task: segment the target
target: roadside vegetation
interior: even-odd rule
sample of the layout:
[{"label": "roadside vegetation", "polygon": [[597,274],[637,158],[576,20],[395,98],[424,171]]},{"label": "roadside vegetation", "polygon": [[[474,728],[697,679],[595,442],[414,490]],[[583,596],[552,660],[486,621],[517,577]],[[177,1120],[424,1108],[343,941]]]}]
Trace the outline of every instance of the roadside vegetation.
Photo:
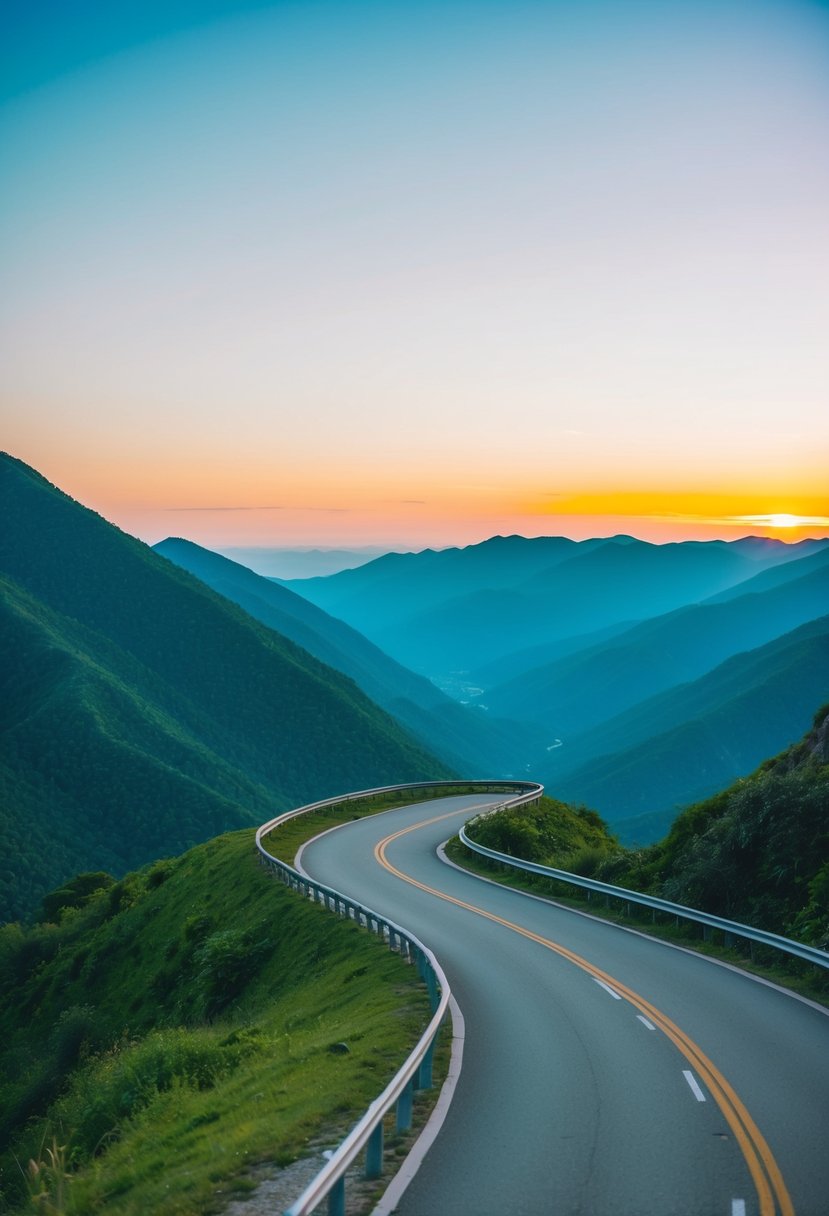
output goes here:
[{"label": "roadside vegetation", "polygon": [[[722,792],[681,812],[663,841],[642,849],[623,849],[595,813],[544,798],[538,807],[517,808],[482,818],[470,832],[477,842],[510,855],[658,897],[829,949],[829,707],[822,707],[805,739]],[[648,910],[606,901],[573,885],[520,873],[470,853],[456,840],[449,846],[450,857],[469,868],[513,886],[539,891],[613,919],[636,923],[645,930],[731,958],[823,998],[829,993],[829,977],[824,971],[775,951],[738,942],[728,951],[701,927],[666,920]]]},{"label": "roadside vegetation", "polygon": [[212,1213],[254,1185],[250,1170],[261,1163],[288,1164],[323,1133],[333,1147],[398,1068],[428,1021],[428,1002],[416,972],[369,934],[286,891],[256,863],[250,830],[223,836],[115,882],[106,874],[81,875],[44,900],[40,920],[30,928],[7,924],[0,933],[0,1211],[122,1216]]}]

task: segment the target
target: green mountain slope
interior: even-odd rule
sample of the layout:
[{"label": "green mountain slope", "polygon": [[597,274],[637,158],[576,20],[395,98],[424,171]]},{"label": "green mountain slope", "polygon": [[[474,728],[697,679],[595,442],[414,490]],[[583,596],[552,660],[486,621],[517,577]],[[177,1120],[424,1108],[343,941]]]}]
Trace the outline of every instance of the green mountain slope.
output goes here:
[{"label": "green mountain slope", "polygon": [[584,840],[548,829],[548,815],[544,805],[522,808],[521,814],[499,812],[474,825],[475,838],[505,852],[633,890],[637,890],[829,949],[829,705],[824,704],[803,739],[772,759],[763,761],[752,773],[713,796],[680,812],[664,839],[645,848],[621,849],[595,813],[579,808],[574,811],[582,822],[593,822],[600,829]]},{"label": "green mountain slope", "polygon": [[[670,811],[717,791],[734,780],[751,772],[763,759],[800,736],[810,721],[814,704],[823,700],[829,692],[829,616],[760,649],[734,658],[698,682],[676,689],[637,709],[631,732],[654,729],[650,737],[614,754],[601,755],[555,781],[553,787],[562,797],[579,799],[596,808],[609,822],[659,811]],[[609,724],[618,740],[624,728],[624,718]],[[602,730],[593,733],[597,744]],[[662,717],[663,730],[656,727]]]},{"label": "green mountain slope", "polygon": [[[359,1116],[402,1062],[428,1020],[428,1003],[417,973],[368,934],[288,891],[257,864],[251,830],[212,839],[180,857],[156,864],[117,883],[105,874],[79,876],[48,897],[45,921],[23,931],[17,924],[0,928],[0,1211],[66,1212],[67,1216],[208,1213],[224,1210],[231,1196],[246,1194],[245,1174],[259,1162],[285,1164],[306,1151],[309,1136],[332,1135],[331,1112],[347,1126]],[[20,1164],[46,1159],[54,1137],[68,1164],[68,1202],[59,1208],[28,1201]],[[349,1050],[334,1054],[329,1047],[344,1042]]]},{"label": "green mountain slope", "polygon": [[829,949],[829,707],[825,704],[802,740],[720,794],[691,807],[678,816],[666,838],[650,848],[614,859],[610,882],[645,889],[669,899]]},{"label": "green mountain slope", "polygon": [[[445,769],[348,680],[243,612],[61,492],[18,460],[0,455],[2,614],[2,802],[0,814],[4,844],[0,917],[24,915],[40,893],[80,867],[125,869],[230,827],[259,821],[280,807],[355,788],[445,775]],[[54,832],[74,839],[66,851],[37,847]]]},{"label": "green mountain slope", "polygon": [[517,767],[528,750],[525,727],[492,721],[481,712],[458,704],[425,679],[391,659],[359,632],[282,585],[220,555],[180,538],[169,538],[154,546],[155,551],[202,580],[262,623],[288,637],[317,658],[353,679],[360,688],[421,740],[431,752],[457,771],[498,776]]}]

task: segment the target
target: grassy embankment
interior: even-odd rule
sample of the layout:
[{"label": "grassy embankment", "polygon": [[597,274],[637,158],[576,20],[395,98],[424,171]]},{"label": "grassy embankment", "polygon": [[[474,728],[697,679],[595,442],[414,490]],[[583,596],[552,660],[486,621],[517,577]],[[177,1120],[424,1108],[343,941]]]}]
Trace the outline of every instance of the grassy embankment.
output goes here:
[{"label": "grassy embankment", "polygon": [[[827,768],[806,749],[808,763],[801,763],[804,745],[797,745],[730,789],[681,813],[665,840],[646,849],[624,850],[595,814],[544,797],[539,806],[499,812],[480,821],[470,833],[477,842],[510,855],[695,907],[825,947],[829,918],[829,837],[826,826]],[[720,932],[596,894],[565,882],[527,874],[470,852],[455,838],[446,849],[450,858],[465,868],[502,884],[550,897],[558,902],[736,964],[827,1004],[829,980],[826,970],[740,939],[727,948]]]},{"label": "grassy embankment", "polygon": [[[223,836],[113,883],[111,879],[70,883],[48,903],[49,920],[27,929],[12,924],[0,931],[0,1062],[4,1077],[0,1091],[0,1210],[131,1216],[211,1213],[255,1184],[249,1171],[259,1163],[288,1164],[323,1132],[334,1145],[380,1090],[412,1048],[428,1018],[428,1003],[416,972],[365,932],[286,891],[257,866],[249,830]],[[26,1177],[29,1160],[42,1163],[38,1175]],[[50,1149],[57,1152],[57,1168],[51,1168]],[[348,1051],[329,1050],[344,1042]]]},{"label": "grassy embankment", "polygon": [[323,809],[300,816],[288,821],[273,835],[264,839],[263,844],[270,853],[281,860],[292,863],[300,845],[328,829],[394,808],[443,797],[475,793],[475,787],[449,782],[445,787],[415,789],[405,792],[396,792],[336,803]]}]

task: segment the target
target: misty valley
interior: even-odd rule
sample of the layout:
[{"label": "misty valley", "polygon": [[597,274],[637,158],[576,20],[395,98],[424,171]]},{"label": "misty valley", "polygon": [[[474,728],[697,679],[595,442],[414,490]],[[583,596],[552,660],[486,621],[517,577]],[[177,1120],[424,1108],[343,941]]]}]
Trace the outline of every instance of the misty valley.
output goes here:
[{"label": "misty valley", "polygon": [[[475,827],[477,842],[503,855],[708,912],[826,950],[829,923],[829,540],[648,543],[623,535],[587,541],[500,535],[470,547],[384,554],[330,574],[282,581],[180,537],[146,546],[78,503],[21,461],[0,456],[3,685],[0,705],[3,859],[0,865],[1,1211],[62,1213],[231,1212],[275,1173],[290,1181],[321,1135],[335,1143],[417,1043],[430,1003],[417,971],[365,933],[358,916],[339,920],[268,878],[251,849],[254,829],[281,812],[355,791],[423,783],[419,798],[459,797],[465,781],[540,782],[541,801],[488,815]],[[412,801],[404,794],[321,810],[272,839],[289,865],[298,846],[324,829],[400,812]],[[448,859],[499,884],[505,867],[466,856],[453,819]],[[825,980],[795,962],[783,982],[811,984],[809,1000],[825,1000]],[[528,881],[530,890],[549,899],[549,883]],[[358,873],[343,843],[343,874]],[[446,1075],[449,1046],[435,1057]]]}]

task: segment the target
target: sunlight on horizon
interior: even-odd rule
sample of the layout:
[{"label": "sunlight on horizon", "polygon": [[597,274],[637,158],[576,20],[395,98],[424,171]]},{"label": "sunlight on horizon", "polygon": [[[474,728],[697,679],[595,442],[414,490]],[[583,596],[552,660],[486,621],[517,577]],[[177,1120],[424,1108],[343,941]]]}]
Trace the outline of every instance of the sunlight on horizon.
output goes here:
[{"label": "sunlight on horizon", "polygon": [[3,446],[125,529],[154,539],[185,528],[201,543],[455,544],[501,534],[638,532],[660,540],[757,529],[795,537],[829,518],[829,351],[825,339],[829,302],[829,161],[829,12],[804,0],[647,3],[424,0],[419,6],[300,0],[292,4],[176,0],[114,9],[31,0],[8,25],[6,95],[0,94],[0,140],[6,173],[0,227]]}]

